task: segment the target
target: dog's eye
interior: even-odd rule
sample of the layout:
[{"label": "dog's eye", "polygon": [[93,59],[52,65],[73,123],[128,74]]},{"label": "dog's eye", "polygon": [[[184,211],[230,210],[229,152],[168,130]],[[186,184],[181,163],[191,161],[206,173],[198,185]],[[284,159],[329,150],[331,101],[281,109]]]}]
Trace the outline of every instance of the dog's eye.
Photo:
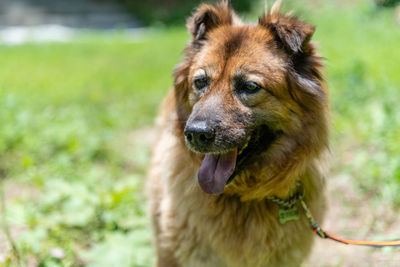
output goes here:
[{"label": "dog's eye", "polygon": [[261,89],[261,85],[260,87],[257,83],[249,81],[244,81],[238,84],[238,90],[246,93],[255,93]]},{"label": "dog's eye", "polygon": [[260,87],[258,84],[257,84],[253,82],[248,82],[247,84],[246,82],[245,88],[246,86],[246,90],[253,92],[261,88]]},{"label": "dog's eye", "polygon": [[197,89],[200,90],[204,88],[208,85],[209,81],[207,77],[199,77],[194,80],[194,84]]}]

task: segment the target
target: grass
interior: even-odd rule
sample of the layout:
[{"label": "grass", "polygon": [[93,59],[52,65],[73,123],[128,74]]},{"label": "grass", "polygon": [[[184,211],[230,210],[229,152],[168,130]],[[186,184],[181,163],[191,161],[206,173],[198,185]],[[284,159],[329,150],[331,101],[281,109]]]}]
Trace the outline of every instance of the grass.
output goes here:
[{"label": "grass", "polygon": [[[142,185],[149,152],[149,148],[137,145],[126,148],[131,130],[152,124],[159,103],[172,82],[170,72],[180,55],[180,48],[186,36],[181,30],[171,30],[160,33],[156,32],[143,35],[140,42],[134,42],[120,34],[109,36],[97,35],[85,36],[74,42],[63,44],[30,44],[10,47],[0,46],[0,54],[4,66],[0,71],[1,80],[0,85],[0,170],[8,195],[17,190],[15,197],[9,196],[7,214],[9,222],[23,233],[17,242],[23,259],[35,258],[38,264],[78,265],[88,260],[99,259],[93,264],[107,266],[112,263],[122,266],[130,262],[136,266],[150,265],[152,252],[149,243],[148,221],[144,215]],[[57,260],[50,255],[53,249],[62,249],[65,256]],[[122,252],[116,254],[110,247]],[[156,44],[162,44],[162,50]]]},{"label": "grass", "polygon": [[[188,37],[183,27],[145,33],[135,40],[121,33],[104,35],[99,33],[86,34],[69,43],[26,44],[18,46],[0,46],[1,69],[0,73],[0,172],[4,194],[7,200],[6,210],[2,212],[14,236],[19,255],[23,264],[46,266],[151,266],[154,260],[154,252],[150,243],[149,222],[145,215],[144,197],[142,193],[145,171],[149,156],[149,149],[133,131],[152,125],[160,101],[172,84],[171,71],[181,57],[181,52]],[[393,18],[393,10],[377,9],[366,1],[341,8],[323,5],[314,10],[299,7],[303,16],[318,26],[315,38],[319,43],[327,64],[327,78],[331,94],[333,120],[332,151],[335,163],[332,172],[357,183],[361,194],[370,200],[372,206],[382,203],[400,207],[400,104],[400,77],[398,45],[400,41],[400,32]],[[5,254],[0,265],[17,265],[16,256],[10,252]]]},{"label": "grass", "polygon": [[[362,191],[370,195],[377,195],[376,201],[383,199],[391,203],[400,204],[400,197],[398,193],[400,181],[400,114],[400,106],[396,103],[400,96],[400,70],[397,63],[400,59],[400,53],[395,53],[400,42],[400,33],[395,27],[392,10],[380,9],[365,4],[354,7],[347,12],[340,15],[340,23],[345,26],[337,26],[337,14],[326,12],[327,16],[320,22],[316,37],[321,43],[322,53],[327,59],[327,69],[329,85],[331,92],[333,115],[333,144],[338,147],[336,155],[341,163],[337,167],[351,179],[356,178]],[[320,19],[316,18],[315,23]]]}]

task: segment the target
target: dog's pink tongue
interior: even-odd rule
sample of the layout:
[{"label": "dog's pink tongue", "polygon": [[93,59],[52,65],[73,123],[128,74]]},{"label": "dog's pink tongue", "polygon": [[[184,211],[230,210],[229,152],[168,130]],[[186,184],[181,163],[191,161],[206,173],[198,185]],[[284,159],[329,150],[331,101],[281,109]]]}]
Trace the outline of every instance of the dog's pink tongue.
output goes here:
[{"label": "dog's pink tongue", "polygon": [[198,172],[198,179],[200,186],[205,193],[212,194],[219,194],[223,192],[225,186],[227,181],[232,174],[235,168],[236,164],[237,153],[237,149],[220,155],[206,154]]}]

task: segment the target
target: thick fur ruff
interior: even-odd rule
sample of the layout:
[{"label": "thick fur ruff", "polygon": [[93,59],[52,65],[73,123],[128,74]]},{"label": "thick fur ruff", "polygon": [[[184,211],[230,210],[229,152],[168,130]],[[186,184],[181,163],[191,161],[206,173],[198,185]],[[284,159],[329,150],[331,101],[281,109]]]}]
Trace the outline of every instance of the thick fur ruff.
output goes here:
[{"label": "thick fur ruff", "polygon": [[[270,195],[286,199],[294,190],[296,181],[301,181],[305,190],[305,200],[317,221],[322,222],[325,207],[324,194],[324,167],[322,158],[327,149],[328,130],[327,91],[323,85],[321,75],[321,61],[310,40],[315,28],[295,18],[280,14],[275,4],[270,13],[261,17],[257,25],[243,25],[225,1],[216,6],[201,5],[188,21],[188,28],[193,38],[185,49],[186,57],[174,71],[175,85],[164,100],[157,122],[158,137],[155,145],[147,179],[147,191],[157,250],[157,266],[233,266],[299,266],[311,251],[314,235],[304,214],[300,211],[300,219],[281,224],[278,219],[279,206],[267,200]],[[184,129],[189,120],[198,113],[206,117],[208,109],[220,115],[216,127],[222,127],[221,134],[230,133],[220,140],[230,139],[228,144],[239,143],[253,129],[262,124],[266,124],[277,134],[266,151],[253,156],[222,193],[217,195],[207,194],[200,188],[197,175],[205,154],[191,151],[185,141]],[[236,73],[238,66],[245,66],[254,68],[262,78],[260,87],[269,89],[248,95],[236,95],[230,84],[230,77]],[[216,81],[200,94],[191,84],[200,66],[214,66],[205,72]]]}]

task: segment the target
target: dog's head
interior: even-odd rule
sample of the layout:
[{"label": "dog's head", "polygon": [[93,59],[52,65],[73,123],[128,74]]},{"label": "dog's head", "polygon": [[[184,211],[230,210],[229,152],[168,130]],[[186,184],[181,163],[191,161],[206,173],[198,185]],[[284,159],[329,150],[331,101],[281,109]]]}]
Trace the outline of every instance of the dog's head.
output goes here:
[{"label": "dog's head", "polygon": [[322,85],[320,73],[321,63],[310,40],[314,31],[313,27],[293,17],[280,14],[276,4],[268,14],[260,17],[258,24],[243,24],[224,0],[219,5],[201,5],[189,20],[187,26],[193,38],[186,49],[186,59],[175,69],[175,93],[177,100],[177,107],[186,144],[191,151],[204,155],[198,174],[198,179],[201,187],[206,193],[219,194],[232,180],[248,189],[254,177],[235,179],[247,170],[262,166],[268,166],[272,176],[263,182],[272,179],[273,169],[275,179],[294,164],[303,164],[306,158],[318,153],[326,140],[326,124],[325,120],[326,92]]}]

